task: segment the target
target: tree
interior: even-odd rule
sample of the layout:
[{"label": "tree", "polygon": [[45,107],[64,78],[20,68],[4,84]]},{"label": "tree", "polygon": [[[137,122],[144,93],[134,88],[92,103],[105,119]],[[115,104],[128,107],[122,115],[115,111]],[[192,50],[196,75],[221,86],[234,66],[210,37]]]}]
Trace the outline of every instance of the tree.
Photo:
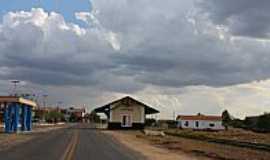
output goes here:
[{"label": "tree", "polygon": [[150,126],[151,128],[154,124],[155,126],[157,122],[156,119],[152,118],[149,118],[145,119],[145,126]]},{"label": "tree", "polygon": [[69,122],[78,122],[78,118],[75,113],[71,113],[69,118]]},{"label": "tree", "polygon": [[268,132],[270,131],[270,113],[266,113],[260,116],[259,117],[257,123],[257,128],[259,131]]},{"label": "tree", "polygon": [[92,111],[88,116],[87,114],[87,118],[88,118],[90,122],[99,123],[101,120],[100,116],[94,111]]},{"label": "tree", "polygon": [[56,111],[52,111],[48,113],[45,115],[45,118],[47,122],[51,122],[52,124],[52,122],[56,123],[64,119],[64,115],[61,113]]},{"label": "tree", "polygon": [[230,115],[228,111],[226,110],[225,109],[222,113],[222,123],[225,127],[226,130],[228,130],[228,126],[229,126],[232,120]]}]

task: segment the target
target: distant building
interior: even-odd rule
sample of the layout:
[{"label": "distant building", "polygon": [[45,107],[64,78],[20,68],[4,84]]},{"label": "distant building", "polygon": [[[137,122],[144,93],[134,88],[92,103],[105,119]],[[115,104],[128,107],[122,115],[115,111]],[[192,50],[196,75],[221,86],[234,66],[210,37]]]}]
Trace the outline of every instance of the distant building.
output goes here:
[{"label": "distant building", "polygon": [[83,122],[83,120],[85,116],[86,112],[85,108],[77,108],[71,107],[69,108],[64,110],[62,113],[64,113],[65,118],[67,121],[78,122]]},{"label": "distant building", "polygon": [[94,110],[97,113],[105,113],[108,119],[108,129],[143,129],[145,124],[145,119],[147,114],[152,114],[159,113],[159,111],[151,107],[128,96],[121,99],[112,102],[106,105],[101,107]]},{"label": "distant building", "polygon": [[178,127],[184,129],[205,130],[224,130],[225,128],[222,124],[222,117],[220,116],[210,116],[199,114],[197,115],[179,115],[177,118],[178,123]]}]

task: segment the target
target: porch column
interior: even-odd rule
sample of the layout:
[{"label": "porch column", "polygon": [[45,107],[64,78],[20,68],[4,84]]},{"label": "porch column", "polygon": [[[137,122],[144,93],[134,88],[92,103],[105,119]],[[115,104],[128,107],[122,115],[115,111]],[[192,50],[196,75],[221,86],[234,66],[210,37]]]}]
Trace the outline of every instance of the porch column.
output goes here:
[{"label": "porch column", "polygon": [[22,117],[21,122],[21,129],[22,131],[26,131],[27,127],[26,127],[27,113],[27,106],[26,105],[22,105],[22,112],[21,119]]},{"label": "porch column", "polygon": [[5,103],[4,106],[4,117],[5,129],[5,133],[9,133],[11,130],[10,121],[10,117],[11,113],[10,112],[11,110],[7,103]]},{"label": "porch column", "polygon": [[29,106],[27,106],[27,110],[26,113],[27,111],[26,115],[27,113],[26,121],[26,125],[27,131],[31,131],[32,129],[32,108]]},{"label": "porch column", "polygon": [[14,132],[17,132],[19,123],[19,119],[20,105],[17,103],[16,103],[13,105],[14,109]]}]

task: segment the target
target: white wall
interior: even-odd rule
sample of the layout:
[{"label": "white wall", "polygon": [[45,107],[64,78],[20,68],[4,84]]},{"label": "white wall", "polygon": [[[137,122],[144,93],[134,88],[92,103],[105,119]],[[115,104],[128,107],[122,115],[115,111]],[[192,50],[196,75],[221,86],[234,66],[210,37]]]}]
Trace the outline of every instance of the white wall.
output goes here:
[{"label": "white wall", "polygon": [[[223,125],[222,126],[222,121],[217,121],[201,120],[178,120],[178,127],[184,128],[185,130],[185,128],[196,129],[206,129],[219,130],[223,130],[225,129]],[[196,122],[200,123],[199,124],[198,127],[196,126]],[[188,122],[188,126],[185,125],[186,122]],[[215,125],[213,126],[209,125],[211,124]]]},{"label": "white wall", "polygon": [[131,119],[132,123],[145,123],[145,119],[144,106],[139,105],[135,104],[131,104],[128,106],[120,104],[118,104],[114,106],[111,106],[110,117],[110,122],[121,122],[122,120],[122,115],[131,115]]}]

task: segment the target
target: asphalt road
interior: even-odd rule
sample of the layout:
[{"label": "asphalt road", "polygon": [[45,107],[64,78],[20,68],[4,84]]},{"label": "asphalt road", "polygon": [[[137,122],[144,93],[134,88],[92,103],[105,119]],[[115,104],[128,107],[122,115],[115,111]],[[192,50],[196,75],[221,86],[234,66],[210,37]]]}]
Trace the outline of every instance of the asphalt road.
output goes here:
[{"label": "asphalt road", "polygon": [[134,160],[143,159],[142,156],[126,148],[114,140],[109,136],[102,133],[88,126],[82,125],[78,125],[71,127],[57,130],[45,133],[39,135],[35,138],[30,141],[20,144],[9,149],[4,151],[0,151],[0,160]]}]

